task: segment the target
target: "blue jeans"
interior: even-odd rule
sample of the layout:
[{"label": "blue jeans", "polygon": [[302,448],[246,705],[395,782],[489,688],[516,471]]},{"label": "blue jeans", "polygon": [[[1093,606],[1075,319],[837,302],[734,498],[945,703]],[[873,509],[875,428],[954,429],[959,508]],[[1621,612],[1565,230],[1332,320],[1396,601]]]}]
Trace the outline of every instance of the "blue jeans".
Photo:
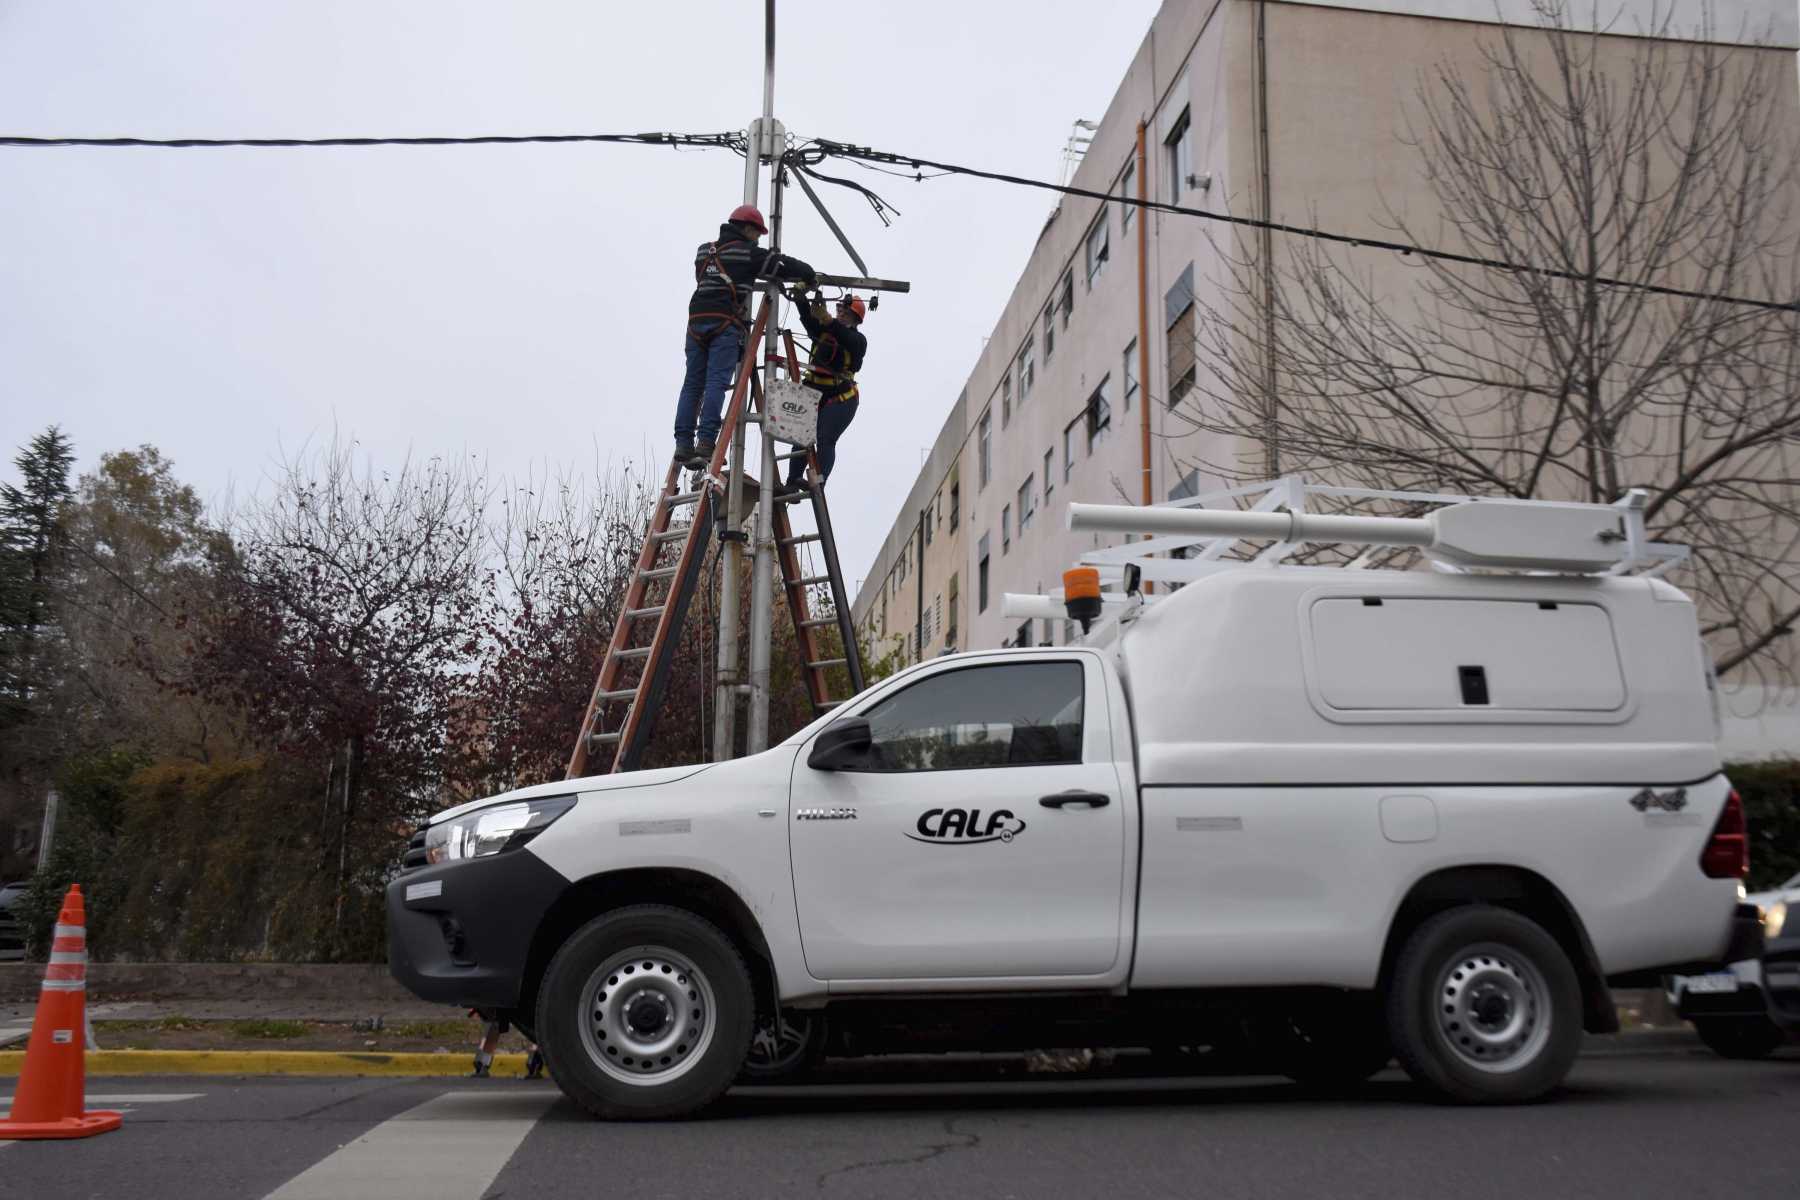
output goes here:
[{"label": "blue jeans", "polygon": [[725,320],[707,320],[691,323],[685,337],[686,372],[679,397],[674,431],[676,440],[684,444],[696,440],[696,418],[698,418],[698,442],[715,443],[719,434],[724,398],[742,354],[742,332]]},{"label": "blue jeans", "polygon": [[[816,450],[819,460],[822,477],[828,478],[835,464],[837,441],[853,420],[860,400],[849,401],[823,404],[819,411],[816,435]],[[790,460],[787,478],[790,487],[804,481],[805,460],[801,457]]]}]

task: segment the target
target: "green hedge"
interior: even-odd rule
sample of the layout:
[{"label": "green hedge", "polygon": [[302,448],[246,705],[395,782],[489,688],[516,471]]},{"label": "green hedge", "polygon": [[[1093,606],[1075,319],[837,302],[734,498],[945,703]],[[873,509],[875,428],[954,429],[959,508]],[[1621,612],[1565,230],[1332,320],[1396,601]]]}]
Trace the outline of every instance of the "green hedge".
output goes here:
[{"label": "green hedge", "polygon": [[1751,843],[1751,874],[1747,886],[1752,892],[1771,888],[1800,872],[1800,760],[1771,760],[1728,765],[1726,772],[1744,801]]}]

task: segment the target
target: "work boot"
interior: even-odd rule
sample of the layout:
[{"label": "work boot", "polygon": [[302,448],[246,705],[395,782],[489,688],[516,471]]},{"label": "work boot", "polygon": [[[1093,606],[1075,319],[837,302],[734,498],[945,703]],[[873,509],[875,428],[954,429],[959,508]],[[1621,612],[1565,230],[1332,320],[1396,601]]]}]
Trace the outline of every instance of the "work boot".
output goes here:
[{"label": "work boot", "polygon": [[544,1069],[545,1062],[542,1050],[534,1047],[529,1054],[526,1062],[525,1077],[529,1079],[537,1079],[541,1077]]},{"label": "work boot", "polygon": [[710,462],[715,452],[715,442],[711,440],[702,440],[693,447],[693,454],[690,460],[690,465],[699,471],[705,469]]},{"label": "work boot", "polygon": [[677,439],[674,456],[674,461],[678,464],[685,466],[692,464],[695,453],[694,443],[690,440]]},{"label": "work boot", "polygon": [[490,1077],[490,1065],[477,1060],[469,1078],[481,1078],[485,1079]]},{"label": "work boot", "polygon": [[810,488],[805,482],[785,481],[776,487],[773,493],[773,499],[779,503],[795,503],[810,494]]}]

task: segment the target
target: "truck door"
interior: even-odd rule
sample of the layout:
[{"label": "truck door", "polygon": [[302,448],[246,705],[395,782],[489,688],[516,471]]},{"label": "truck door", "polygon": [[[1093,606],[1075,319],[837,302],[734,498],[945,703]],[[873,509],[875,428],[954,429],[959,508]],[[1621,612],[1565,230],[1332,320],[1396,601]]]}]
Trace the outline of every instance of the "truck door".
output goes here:
[{"label": "truck door", "polygon": [[1058,977],[1100,975],[1112,968],[1120,951],[1127,813],[1113,754],[1104,671],[1091,656],[1008,656],[1008,661],[956,663],[874,698],[852,713],[870,721],[873,745],[852,769],[822,770],[807,766],[810,743],[796,761],[790,808],[791,849],[804,955],[811,974],[826,980],[938,979],[1021,976]]}]

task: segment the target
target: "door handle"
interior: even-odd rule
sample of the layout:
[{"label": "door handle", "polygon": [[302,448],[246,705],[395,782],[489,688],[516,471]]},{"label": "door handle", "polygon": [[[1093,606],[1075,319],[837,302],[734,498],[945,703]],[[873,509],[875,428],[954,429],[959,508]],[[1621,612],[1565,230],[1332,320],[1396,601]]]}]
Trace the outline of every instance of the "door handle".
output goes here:
[{"label": "door handle", "polygon": [[1101,808],[1110,804],[1110,797],[1104,793],[1075,789],[1041,797],[1039,803],[1044,807],[1060,809],[1072,804],[1086,805],[1091,808]]}]

